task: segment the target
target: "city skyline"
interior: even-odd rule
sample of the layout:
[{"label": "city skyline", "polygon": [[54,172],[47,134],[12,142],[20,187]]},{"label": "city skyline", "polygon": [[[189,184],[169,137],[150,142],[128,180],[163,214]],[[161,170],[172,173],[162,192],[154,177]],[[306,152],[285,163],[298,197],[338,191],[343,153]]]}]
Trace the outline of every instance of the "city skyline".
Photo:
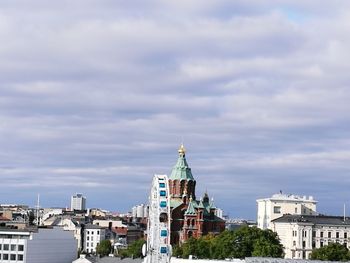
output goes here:
[{"label": "city skyline", "polygon": [[38,192],[43,206],[69,206],[71,194],[82,193],[87,197],[87,207],[99,207],[110,210],[126,211],[136,204],[147,201],[153,174],[169,174],[177,159],[177,149],[183,141],[187,150],[187,159],[198,185],[198,197],[207,189],[217,205],[232,217],[256,219],[256,199],[269,197],[281,190],[285,193],[312,196],[318,201],[318,212],[341,216],[344,202],[350,208],[349,187],[350,142],[349,138],[350,82],[348,75],[350,5],[348,1],[333,1],[311,0],[306,3],[289,0],[278,2],[256,0],[248,1],[181,0],[164,2],[159,0],[143,1],[87,0],[49,2],[42,0],[25,1],[13,0],[0,2],[0,147],[0,177],[2,188],[0,192],[0,203],[25,203],[35,206]]}]

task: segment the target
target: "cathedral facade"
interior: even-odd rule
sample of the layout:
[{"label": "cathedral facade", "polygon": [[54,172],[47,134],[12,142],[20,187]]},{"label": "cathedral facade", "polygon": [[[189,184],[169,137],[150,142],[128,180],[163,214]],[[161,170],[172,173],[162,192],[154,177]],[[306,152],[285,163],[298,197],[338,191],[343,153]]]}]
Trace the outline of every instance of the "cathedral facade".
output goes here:
[{"label": "cathedral facade", "polygon": [[179,157],[176,164],[173,168],[169,178],[170,198],[171,220],[171,245],[178,244],[185,242],[188,238],[193,237],[198,238],[207,234],[217,234],[225,230],[225,221],[222,219],[216,216],[216,207],[212,199],[210,200],[207,193],[197,200],[195,191],[196,187],[196,181],[193,176],[185,156],[186,150],[182,144],[178,152],[179,152]]}]

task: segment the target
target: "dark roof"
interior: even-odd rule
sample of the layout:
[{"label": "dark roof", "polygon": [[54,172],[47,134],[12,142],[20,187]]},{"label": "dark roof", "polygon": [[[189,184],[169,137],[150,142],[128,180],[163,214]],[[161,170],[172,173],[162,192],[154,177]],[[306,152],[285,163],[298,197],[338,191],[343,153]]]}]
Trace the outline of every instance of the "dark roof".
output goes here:
[{"label": "dark roof", "polygon": [[284,223],[289,223],[293,222],[298,223],[305,223],[329,225],[350,225],[350,219],[349,217],[345,217],[345,221],[343,216],[336,216],[316,215],[293,215],[287,214],[280,217],[278,218],[271,221],[271,222]]}]

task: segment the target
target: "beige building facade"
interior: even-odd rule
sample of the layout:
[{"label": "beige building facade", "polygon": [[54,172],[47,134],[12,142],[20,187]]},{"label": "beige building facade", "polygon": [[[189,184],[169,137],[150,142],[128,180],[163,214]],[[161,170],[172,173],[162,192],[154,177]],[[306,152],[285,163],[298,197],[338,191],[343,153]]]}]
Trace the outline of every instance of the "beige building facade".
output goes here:
[{"label": "beige building facade", "polygon": [[317,201],[311,196],[307,197],[290,194],[284,194],[280,193],[278,194],[274,194],[271,198],[257,199],[257,226],[261,229],[271,229],[270,222],[275,219],[280,217],[286,214],[295,215],[317,215],[317,208],[316,210]]},{"label": "beige building facade", "polygon": [[271,222],[271,230],[277,233],[283,246],[284,246],[285,258],[296,259],[309,259],[311,253],[313,249],[322,247],[331,243],[339,243],[349,248],[350,226],[350,218],[347,218],[335,216],[326,216],[320,215],[316,216],[308,215],[285,215],[276,219]]}]

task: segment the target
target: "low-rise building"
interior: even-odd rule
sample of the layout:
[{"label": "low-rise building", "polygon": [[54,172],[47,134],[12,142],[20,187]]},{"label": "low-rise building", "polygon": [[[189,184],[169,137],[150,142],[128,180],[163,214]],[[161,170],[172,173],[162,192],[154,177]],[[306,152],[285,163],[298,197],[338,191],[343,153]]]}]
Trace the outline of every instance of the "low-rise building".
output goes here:
[{"label": "low-rise building", "polygon": [[96,225],[85,225],[84,234],[84,251],[87,253],[92,253],[92,254],[96,253],[96,248],[97,246],[101,241],[106,239],[106,228]]},{"label": "low-rise building", "polygon": [[278,234],[285,251],[285,257],[295,259],[308,259],[313,249],[322,247],[331,243],[339,243],[349,248],[350,226],[350,218],[337,216],[311,215],[285,215],[283,216],[271,221],[271,229]]}]

